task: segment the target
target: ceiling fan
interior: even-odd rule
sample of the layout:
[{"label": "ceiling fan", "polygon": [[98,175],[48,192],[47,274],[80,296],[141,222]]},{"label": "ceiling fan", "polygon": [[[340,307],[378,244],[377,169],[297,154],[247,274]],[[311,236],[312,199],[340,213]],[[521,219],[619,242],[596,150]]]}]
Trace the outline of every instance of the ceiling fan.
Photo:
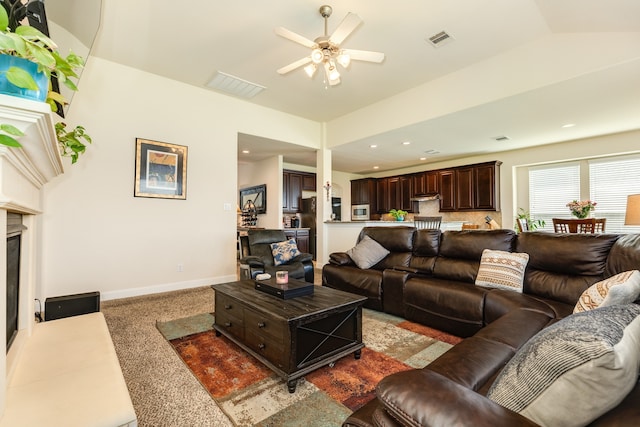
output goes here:
[{"label": "ceiling fan", "polygon": [[336,66],[337,63],[344,67],[348,67],[351,60],[355,60],[381,63],[385,57],[384,53],[370,51],[347,49],[340,48],[341,43],[363,22],[359,16],[349,12],[333,33],[328,36],[328,19],[332,13],[332,8],[328,5],[322,5],[319,11],[324,20],[324,35],[319,37],[312,41],[303,36],[281,27],[275,29],[276,34],[307,47],[311,49],[311,54],[277,70],[279,74],[284,75],[302,66],[309,77],[313,77],[318,67],[323,67],[325,74],[325,84],[327,81],[331,87],[340,83],[340,74]]}]

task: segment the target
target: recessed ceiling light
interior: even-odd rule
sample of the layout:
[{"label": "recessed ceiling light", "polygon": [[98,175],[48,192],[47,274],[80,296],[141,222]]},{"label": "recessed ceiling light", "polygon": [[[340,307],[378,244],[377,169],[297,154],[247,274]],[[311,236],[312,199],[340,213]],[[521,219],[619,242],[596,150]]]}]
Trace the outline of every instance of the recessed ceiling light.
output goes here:
[{"label": "recessed ceiling light", "polygon": [[422,161],[426,160],[426,157],[420,157],[419,161],[420,160]]},{"label": "recessed ceiling light", "polygon": [[402,145],[409,145],[412,143],[409,141],[406,141],[402,142]]},{"label": "recessed ceiling light", "polygon": [[372,144],[371,143],[370,148],[377,148],[377,145],[376,144]]},{"label": "recessed ceiling light", "polygon": [[379,166],[373,166],[373,169],[379,169]]},{"label": "recessed ceiling light", "polygon": [[242,153],[244,154],[248,154],[251,152],[248,150],[242,150]]},{"label": "recessed ceiling light", "polygon": [[573,123],[570,123],[562,125],[562,128],[568,128],[573,127],[576,125]]}]

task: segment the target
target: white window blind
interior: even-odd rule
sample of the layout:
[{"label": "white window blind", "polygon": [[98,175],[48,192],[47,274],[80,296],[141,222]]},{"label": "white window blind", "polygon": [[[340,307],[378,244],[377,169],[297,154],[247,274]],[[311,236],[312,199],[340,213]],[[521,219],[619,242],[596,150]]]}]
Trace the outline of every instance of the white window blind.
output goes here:
[{"label": "white window blind", "polygon": [[640,226],[624,226],[627,195],[640,193],[640,157],[624,157],[626,158],[602,159],[589,161],[590,187],[590,198],[597,203],[594,214],[597,218],[607,218],[605,232],[618,233],[640,233]]},{"label": "white window blind", "polygon": [[559,165],[549,165],[529,169],[529,211],[533,220],[544,220],[546,224],[542,230],[553,232],[552,218],[570,218],[570,213],[566,205],[570,201],[580,199],[580,163],[571,163]]}]

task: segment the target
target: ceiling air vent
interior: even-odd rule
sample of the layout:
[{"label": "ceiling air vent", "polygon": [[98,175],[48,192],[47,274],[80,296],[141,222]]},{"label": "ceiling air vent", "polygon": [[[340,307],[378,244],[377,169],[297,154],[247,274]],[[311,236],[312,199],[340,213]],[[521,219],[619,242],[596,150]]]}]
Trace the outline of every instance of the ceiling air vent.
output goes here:
[{"label": "ceiling air vent", "polygon": [[492,139],[495,139],[497,141],[506,141],[511,139],[507,136],[503,135],[501,136],[497,136]]},{"label": "ceiling air vent", "polygon": [[432,36],[427,39],[431,44],[431,45],[435,47],[439,47],[450,42],[454,40],[452,36],[445,31],[442,31]]},{"label": "ceiling air vent", "polygon": [[214,76],[206,85],[209,88],[227,93],[239,97],[247,99],[252,98],[267,88],[219,71],[218,70]]}]

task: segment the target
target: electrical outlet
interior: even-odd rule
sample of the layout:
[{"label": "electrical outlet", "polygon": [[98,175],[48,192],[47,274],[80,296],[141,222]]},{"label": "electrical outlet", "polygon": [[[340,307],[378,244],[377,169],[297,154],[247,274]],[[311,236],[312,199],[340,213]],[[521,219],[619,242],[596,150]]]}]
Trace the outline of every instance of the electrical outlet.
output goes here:
[{"label": "electrical outlet", "polygon": [[184,270],[184,265],[183,263],[179,263],[177,266],[177,272],[183,272]]},{"label": "electrical outlet", "polygon": [[226,211],[231,211],[231,204],[229,203],[224,203],[223,206],[223,210]]}]

